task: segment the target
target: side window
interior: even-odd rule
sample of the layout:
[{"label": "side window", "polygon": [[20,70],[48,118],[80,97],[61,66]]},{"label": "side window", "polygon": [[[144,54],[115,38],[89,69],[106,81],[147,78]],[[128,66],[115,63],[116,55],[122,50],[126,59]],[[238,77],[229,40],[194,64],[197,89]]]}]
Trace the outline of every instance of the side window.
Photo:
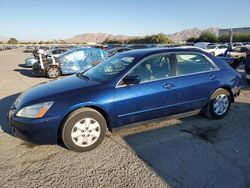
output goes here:
[{"label": "side window", "polygon": [[84,51],[76,51],[74,54],[75,61],[81,61],[85,59]]},{"label": "side window", "polygon": [[84,51],[86,55],[87,56],[91,56],[92,54],[92,53],[91,49],[85,49]]},{"label": "side window", "polygon": [[91,50],[92,56],[96,57],[100,57],[101,56],[100,52],[101,51],[97,49],[93,49]]},{"label": "side window", "polygon": [[71,53],[70,53],[64,56],[63,57],[62,61],[65,62],[73,62],[74,60],[74,52],[73,52]]},{"label": "side window", "polygon": [[151,81],[161,79],[167,78],[167,77],[171,76],[171,68],[170,55],[161,55],[157,56],[151,57],[145,60],[141,63],[133,70],[129,73],[130,75],[139,76],[140,76],[141,80],[141,82]]},{"label": "side window", "polygon": [[218,49],[224,49],[228,47],[224,45],[220,45],[219,47],[218,45]]},{"label": "side window", "polygon": [[176,53],[177,65],[177,71],[178,75],[182,75],[196,73],[206,71],[214,70],[215,68],[208,60],[205,56],[199,54],[193,53],[178,53],[177,55]]}]

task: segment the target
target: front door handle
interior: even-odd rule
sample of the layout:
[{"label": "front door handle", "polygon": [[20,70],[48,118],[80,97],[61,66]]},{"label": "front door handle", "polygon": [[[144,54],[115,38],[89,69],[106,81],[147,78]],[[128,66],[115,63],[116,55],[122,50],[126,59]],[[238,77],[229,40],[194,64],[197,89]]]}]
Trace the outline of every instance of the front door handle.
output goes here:
[{"label": "front door handle", "polygon": [[210,74],[209,79],[214,80],[218,78],[218,76],[214,74],[212,75],[211,76]]},{"label": "front door handle", "polygon": [[170,89],[176,85],[172,83],[166,83],[163,87],[166,89]]}]

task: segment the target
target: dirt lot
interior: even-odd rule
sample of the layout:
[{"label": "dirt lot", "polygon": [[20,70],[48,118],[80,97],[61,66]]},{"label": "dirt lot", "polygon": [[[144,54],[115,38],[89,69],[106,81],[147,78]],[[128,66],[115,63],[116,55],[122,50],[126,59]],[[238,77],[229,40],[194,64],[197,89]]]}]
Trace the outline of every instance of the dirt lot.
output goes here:
[{"label": "dirt lot", "polygon": [[31,70],[19,66],[29,54],[22,53],[22,49],[0,52],[0,169],[0,187],[116,187],[238,187],[250,187],[250,88],[246,86],[231,108],[230,113],[222,120],[210,120],[200,115],[188,118],[157,122],[139,127],[127,129],[107,135],[103,143],[97,149],[84,153],[75,153],[57,145],[32,145],[12,136],[10,129],[6,121],[6,113],[18,94],[37,84],[48,80],[44,78],[38,78],[32,77]]}]

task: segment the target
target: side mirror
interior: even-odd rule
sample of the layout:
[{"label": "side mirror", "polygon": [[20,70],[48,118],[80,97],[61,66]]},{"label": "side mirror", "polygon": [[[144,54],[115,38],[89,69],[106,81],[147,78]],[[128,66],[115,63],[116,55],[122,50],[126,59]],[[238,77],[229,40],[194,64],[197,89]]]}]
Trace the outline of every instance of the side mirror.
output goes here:
[{"label": "side mirror", "polygon": [[127,85],[136,84],[140,83],[141,81],[140,76],[127,76],[123,79],[123,83]]}]

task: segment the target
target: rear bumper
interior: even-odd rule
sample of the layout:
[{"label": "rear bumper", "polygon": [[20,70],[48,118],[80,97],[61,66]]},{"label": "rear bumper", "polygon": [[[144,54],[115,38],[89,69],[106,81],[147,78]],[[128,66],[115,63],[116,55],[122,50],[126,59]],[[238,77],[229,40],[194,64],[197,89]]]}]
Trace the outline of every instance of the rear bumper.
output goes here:
[{"label": "rear bumper", "polygon": [[235,97],[239,96],[242,88],[240,85],[240,87],[236,87],[232,88],[232,92],[234,96]]},{"label": "rear bumper", "polygon": [[14,136],[33,143],[40,144],[56,144],[58,140],[58,132],[61,120],[59,117],[42,118],[36,119],[24,118],[20,118],[15,116],[11,117],[10,118],[9,114],[7,118],[9,123],[12,128],[13,134]]}]

